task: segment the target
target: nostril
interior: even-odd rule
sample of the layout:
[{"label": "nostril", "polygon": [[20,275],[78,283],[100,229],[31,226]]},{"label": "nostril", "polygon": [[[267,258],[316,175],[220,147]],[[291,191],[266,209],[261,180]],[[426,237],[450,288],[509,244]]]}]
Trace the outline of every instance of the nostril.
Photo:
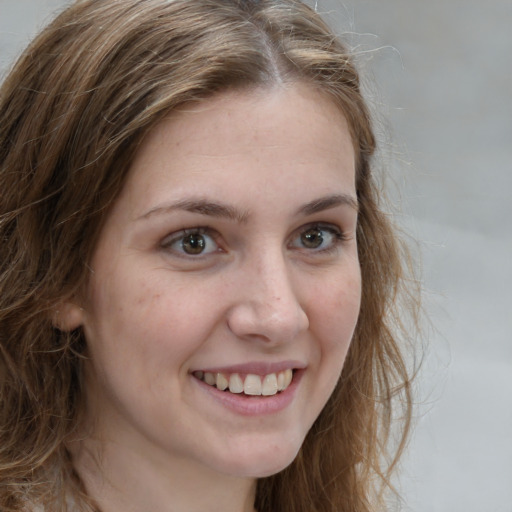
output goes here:
[{"label": "nostril", "polygon": [[235,306],[228,312],[227,323],[229,329],[240,338],[264,341],[268,342],[281,343],[295,340],[299,333],[308,329],[309,321],[305,312],[297,302],[287,302],[282,296],[275,296],[273,300],[264,303],[253,301],[248,301]]}]

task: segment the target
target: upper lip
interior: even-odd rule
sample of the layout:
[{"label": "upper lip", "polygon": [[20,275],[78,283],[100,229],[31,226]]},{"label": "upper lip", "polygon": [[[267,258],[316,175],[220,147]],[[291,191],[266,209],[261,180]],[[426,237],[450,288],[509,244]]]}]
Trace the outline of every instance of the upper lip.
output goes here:
[{"label": "upper lip", "polygon": [[264,361],[245,363],[235,364],[227,366],[219,366],[211,367],[195,368],[191,373],[198,371],[212,373],[235,374],[233,373],[246,374],[252,374],[262,376],[283,371],[289,369],[304,369],[307,365],[299,361],[287,360],[289,361],[269,362],[262,362]]}]

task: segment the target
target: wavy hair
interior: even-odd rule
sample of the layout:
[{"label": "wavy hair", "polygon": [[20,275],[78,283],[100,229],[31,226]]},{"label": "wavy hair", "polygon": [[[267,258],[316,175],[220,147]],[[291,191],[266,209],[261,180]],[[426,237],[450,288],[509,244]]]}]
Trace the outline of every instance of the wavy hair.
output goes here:
[{"label": "wavy hair", "polygon": [[[411,418],[410,380],[402,352],[404,316],[414,311],[415,303],[404,276],[404,254],[388,217],[383,211],[371,161],[377,145],[352,54],[313,10],[296,0],[79,0],[64,11],[37,37],[16,63],[0,90],[0,508],[5,511],[24,511],[28,504],[39,504],[51,511],[67,511],[66,496],[82,510],[94,509],[73,469],[66,442],[79,420],[82,404],[80,369],[85,340],[81,329],[65,333],[53,327],[52,319],[60,304],[77,293],[87,282],[88,266],[106,215],[122,188],[137,147],[147,132],[182,103],[201,101],[226,89],[263,88],[280,83],[306,82],[330,99],[348,119],[357,159],[356,185],[360,211],[357,238],[362,277],[362,306],[356,330],[339,383],[292,464],[282,472],[258,481],[255,507],[260,512],[368,512],[380,506],[375,489],[388,486],[390,474],[404,445]],[[389,452],[390,428],[398,403],[401,419],[401,433]]]}]

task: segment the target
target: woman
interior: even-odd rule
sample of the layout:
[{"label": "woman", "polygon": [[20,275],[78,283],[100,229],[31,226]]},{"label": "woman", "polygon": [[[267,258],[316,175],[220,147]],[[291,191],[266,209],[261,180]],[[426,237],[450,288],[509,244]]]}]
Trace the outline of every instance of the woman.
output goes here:
[{"label": "woman", "polygon": [[[0,97],[1,227],[1,384],[0,473],[2,510],[197,511],[382,511],[378,490],[385,486],[403,446],[410,419],[410,383],[398,343],[398,302],[403,283],[402,266],[393,231],[381,210],[371,165],[376,142],[352,57],[315,13],[296,0],[82,0],[69,7],[31,44],[4,83]],[[383,468],[392,415],[392,401],[402,396],[403,435],[394,455]]]}]

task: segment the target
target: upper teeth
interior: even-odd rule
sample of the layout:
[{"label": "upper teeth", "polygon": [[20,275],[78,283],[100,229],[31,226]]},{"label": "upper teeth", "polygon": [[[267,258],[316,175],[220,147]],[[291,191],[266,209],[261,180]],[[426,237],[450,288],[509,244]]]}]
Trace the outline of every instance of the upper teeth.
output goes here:
[{"label": "upper teeth", "polygon": [[263,376],[248,373],[244,380],[241,375],[237,373],[229,375],[221,373],[204,372],[200,371],[194,372],[194,375],[208,384],[216,387],[220,390],[228,390],[232,393],[260,396],[258,395],[269,396],[274,395],[278,392],[285,390],[291,383],[293,376],[293,372],[290,368],[281,372],[268,374]]}]

